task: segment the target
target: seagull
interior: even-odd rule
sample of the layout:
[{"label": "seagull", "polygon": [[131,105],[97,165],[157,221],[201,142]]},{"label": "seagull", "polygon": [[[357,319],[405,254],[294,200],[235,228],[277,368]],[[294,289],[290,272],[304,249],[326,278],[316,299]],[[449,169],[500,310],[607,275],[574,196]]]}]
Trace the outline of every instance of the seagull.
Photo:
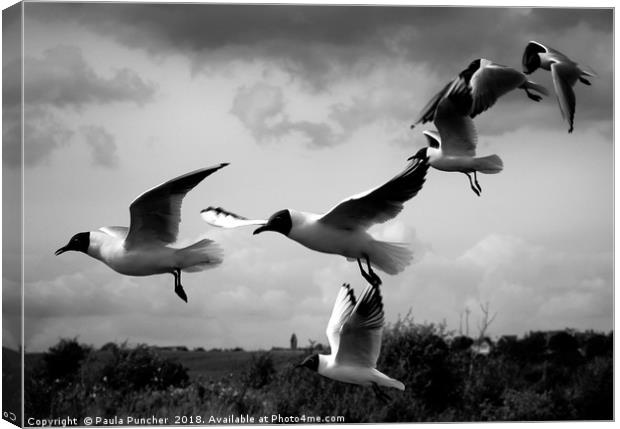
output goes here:
[{"label": "seagull", "polygon": [[111,226],[99,228],[95,231],[77,233],[70,240],[68,244],[54,252],[57,256],[70,250],[82,252],[102,262],[115,271],[128,276],[145,276],[157,274],[171,273],[174,277],[174,291],[183,301],[187,302],[187,296],[181,284],[181,271],[192,272],[205,270],[221,263],[221,250],[215,242],[206,238],[183,248],[174,248],[167,245],[176,242],[179,229],[181,203],[186,194],[205,178],[228,164],[223,163],[218,165],[193,171],[161,184],[141,194],[130,205],[130,227]]},{"label": "seagull", "polygon": [[439,103],[446,98],[451,98],[460,113],[464,115],[468,115],[472,118],[492,107],[499,97],[515,89],[522,89],[530,99],[539,102],[542,97],[529,91],[535,91],[544,95],[548,95],[547,89],[540,85],[528,80],[524,74],[512,68],[498,64],[484,58],[480,58],[471,62],[467,68],[460,72],[456,78],[444,86],[442,90],[433,97],[423,109],[419,117],[410,128],[414,128],[419,123],[425,123],[433,120]]},{"label": "seagull", "polygon": [[[503,162],[497,154],[483,157],[476,157],[476,151],[477,135],[473,120],[466,114],[461,114],[457,105],[451,98],[443,98],[438,103],[434,117],[434,123],[438,131],[425,130],[423,133],[428,140],[428,147],[419,150],[411,159],[424,159],[428,157],[429,164],[437,170],[461,172],[467,175],[472,190],[479,196],[482,190],[477,179],[477,172],[488,174],[499,173],[503,168]],[[471,176],[472,172],[474,177],[473,182]]]},{"label": "seagull", "polygon": [[368,285],[363,292],[358,302],[349,284],[343,284],[338,293],[326,330],[326,334],[332,352],[328,355],[314,353],[305,359],[295,367],[304,367],[316,372],[323,376],[342,382],[366,386],[372,386],[380,400],[390,397],[380,390],[379,386],[389,387],[404,391],[405,387],[403,383],[387,376],[376,369],[376,365],[380,352],[384,319],[384,313],[381,295],[378,287]]},{"label": "seagull", "polygon": [[569,124],[569,133],[573,132],[573,126],[576,100],[573,87],[578,80],[588,86],[592,84],[583,76],[594,77],[597,75],[579,68],[579,65],[560,52],[535,41],[530,41],[525,49],[522,60],[523,70],[525,74],[530,74],[539,68],[542,68],[551,72],[554,87],[562,116]]},{"label": "seagull", "polygon": [[[379,285],[382,281],[372,269],[372,265],[389,274],[394,275],[402,271],[412,261],[412,253],[404,244],[375,240],[366,230],[375,223],[382,223],[393,218],[402,211],[404,202],[415,196],[422,187],[428,167],[427,159],[418,159],[412,162],[400,173],[384,184],[368,191],[349,197],[324,214],[317,214],[288,209],[277,211],[268,220],[248,219],[219,208],[210,207],[201,212],[203,219],[212,225],[228,228],[250,225],[262,225],[253,232],[254,235],[267,231],[278,232],[312,250],[320,252],[345,256],[349,260],[357,260],[362,275],[370,284]],[[366,262],[368,273],[363,270],[362,259]]]}]

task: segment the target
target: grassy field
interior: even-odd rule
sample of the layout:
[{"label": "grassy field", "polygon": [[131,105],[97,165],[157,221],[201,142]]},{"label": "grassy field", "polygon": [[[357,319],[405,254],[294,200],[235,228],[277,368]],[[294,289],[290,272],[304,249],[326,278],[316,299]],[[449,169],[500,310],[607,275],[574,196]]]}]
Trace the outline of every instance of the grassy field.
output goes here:
[{"label": "grassy field", "polygon": [[[239,375],[250,363],[253,355],[260,353],[265,353],[265,351],[159,351],[162,357],[176,360],[188,369],[188,374],[193,381],[201,377],[208,380],[216,381],[226,377]],[[285,350],[274,350],[270,351],[276,370],[284,369],[288,365],[301,360],[305,356],[306,352],[299,350]]]},{"label": "grassy field", "polygon": [[[253,356],[268,352],[271,356],[276,370],[281,370],[287,366],[302,360],[308,352],[302,350],[278,349],[269,351],[262,350],[254,351],[180,351],[158,350],[158,354],[167,359],[176,360],[188,369],[188,374],[192,380],[202,378],[215,381],[233,375],[239,375],[250,363]],[[34,367],[43,357],[44,353],[26,353],[25,358],[26,367]]]}]

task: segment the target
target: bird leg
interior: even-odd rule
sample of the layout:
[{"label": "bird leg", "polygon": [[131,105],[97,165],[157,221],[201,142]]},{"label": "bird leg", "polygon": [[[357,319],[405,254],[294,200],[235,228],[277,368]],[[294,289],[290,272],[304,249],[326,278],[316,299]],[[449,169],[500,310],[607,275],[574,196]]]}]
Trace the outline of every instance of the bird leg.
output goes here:
[{"label": "bird leg", "polygon": [[474,178],[474,182],[476,186],[480,193],[482,192],[482,189],[478,182],[477,177],[477,173],[475,170],[473,173]]},{"label": "bird leg", "polygon": [[389,395],[381,389],[378,385],[378,384],[373,382],[372,384],[375,395],[379,400],[385,404],[388,404],[392,399],[390,395]]},{"label": "bird leg", "polygon": [[477,187],[475,187],[473,182],[472,181],[472,177],[471,179],[470,173],[464,172],[464,174],[468,177],[470,184],[471,189],[476,193],[476,195],[480,196],[480,192]]},{"label": "bird leg", "polygon": [[583,83],[583,84],[590,85],[591,85],[590,81],[589,81],[586,79],[582,77],[579,77],[579,81]]},{"label": "bird leg", "polygon": [[361,273],[368,283],[375,287],[379,287],[382,283],[381,279],[379,277],[372,269],[368,255],[364,255],[367,265],[368,269],[368,273],[364,270],[361,262],[359,258],[357,260]]},{"label": "bird leg", "polygon": [[542,100],[542,96],[535,94],[531,93],[528,89],[527,87],[523,86],[520,87],[525,90],[527,96],[531,99],[537,102],[538,102]]},{"label": "bird leg", "polygon": [[182,288],[181,281],[181,271],[179,268],[175,268],[172,273],[174,275],[175,283],[175,287],[174,291],[181,299],[187,303],[188,299],[183,287]]}]

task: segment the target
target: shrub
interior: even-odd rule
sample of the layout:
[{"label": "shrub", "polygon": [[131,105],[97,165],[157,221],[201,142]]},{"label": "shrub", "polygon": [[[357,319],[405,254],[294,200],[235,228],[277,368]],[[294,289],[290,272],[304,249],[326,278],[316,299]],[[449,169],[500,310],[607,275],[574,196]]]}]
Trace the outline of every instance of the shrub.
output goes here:
[{"label": "shrub", "polygon": [[45,370],[45,374],[48,380],[60,386],[64,386],[72,382],[77,374],[81,363],[91,351],[91,347],[78,343],[77,338],[71,339],[61,339],[57,345],[50,348],[44,356]]},{"label": "shrub", "polygon": [[244,373],[243,378],[243,382],[251,388],[258,389],[268,384],[272,381],[273,377],[276,372],[271,354],[267,352],[268,353],[252,354],[251,361]]}]

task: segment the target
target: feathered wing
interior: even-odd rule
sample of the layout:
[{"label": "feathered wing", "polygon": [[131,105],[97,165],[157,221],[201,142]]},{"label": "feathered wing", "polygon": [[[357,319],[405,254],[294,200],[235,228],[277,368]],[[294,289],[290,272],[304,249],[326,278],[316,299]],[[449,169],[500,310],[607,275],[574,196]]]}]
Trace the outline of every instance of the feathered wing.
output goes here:
[{"label": "feathered wing", "polygon": [[478,71],[472,75],[470,83],[472,90],[472,107],[469,114],[472,118],[493,106],[499,97],[517,88],[527,81],[526,77],[520,72],[509,67],[504,66],[485,60],[480,60],[483,61]]},{"label": "feathered wing", "polygon": [[200,169],[183,175],[159,185],[145,192],[135,199],[130,206],[130,212],[131,222],[124,246],[127,248],[149,242],[172,243],[176,241],[178,233],[180,220],[180,213],[182,201],[186,194],[205,178],[228,164],[223,163],[216,166]]},{"label": "feathered wing", "polygon": [[553,63],[551,66],[551,71],[554,87],[562,115],[562,117],[568,121],[569,125],[569,132],[572,132],[575,109],[575,95],[571,83],[567,77],[569,75],[571,66],[563,63]]},{"label": "feathered wing", "polygon": [[454,84],[454,82],[450,80],[444,87],[444,88],[432,97],[430,101],[424,106],[419,115],[412,126],[412,128],[416,125],[420,123],[424,123],[432,121],[434,117],[437,105]]},{"label": "feathered wing", "polygon": [[380,353],[384,315],[382,300],[379,288],[368,285],[357,302],[351,314],[342,327],[340,335],[340,344],[335,359],[336,364],[356,365],[374,368]]},{"label": "feathered wing", "polygon": [[322,216],[319,220],[334,227],[347,230],[366,229],[376,223],[381,223],[393,218],[403,209],[403,203],[415,196],[423,186],[429,165],[427,161],[414,160],[400,173],[384,184],[376,188],[351,197],[341,202]]},{"label": "feathered wing", "polygon": [[267,220],[250,219],[231,212],[219,207],[209,207],[201,211],[201,216],[204,221],[213,226],[224,228],[234,228],[253,225],[263,225],[267,223]]},{"label": "feathered wing", "polygon": [[[476,156],[477,133],[473,121],[468,115],[461,114],[450,98],[446,98],[439,103],[435,117],[434,123],[439,133],[441,149],[444,155],[453,156]],[[430,135],[425,132],[427,139]]]},{"label": "feathered wing", "polygon": [[330,347],[332,356],[338,353],[340,338],[340,332],[343,325],[350,315],[356,303],[354,293],[349,284],[343,284],[338,293],[326,330],[326,334]]}]

